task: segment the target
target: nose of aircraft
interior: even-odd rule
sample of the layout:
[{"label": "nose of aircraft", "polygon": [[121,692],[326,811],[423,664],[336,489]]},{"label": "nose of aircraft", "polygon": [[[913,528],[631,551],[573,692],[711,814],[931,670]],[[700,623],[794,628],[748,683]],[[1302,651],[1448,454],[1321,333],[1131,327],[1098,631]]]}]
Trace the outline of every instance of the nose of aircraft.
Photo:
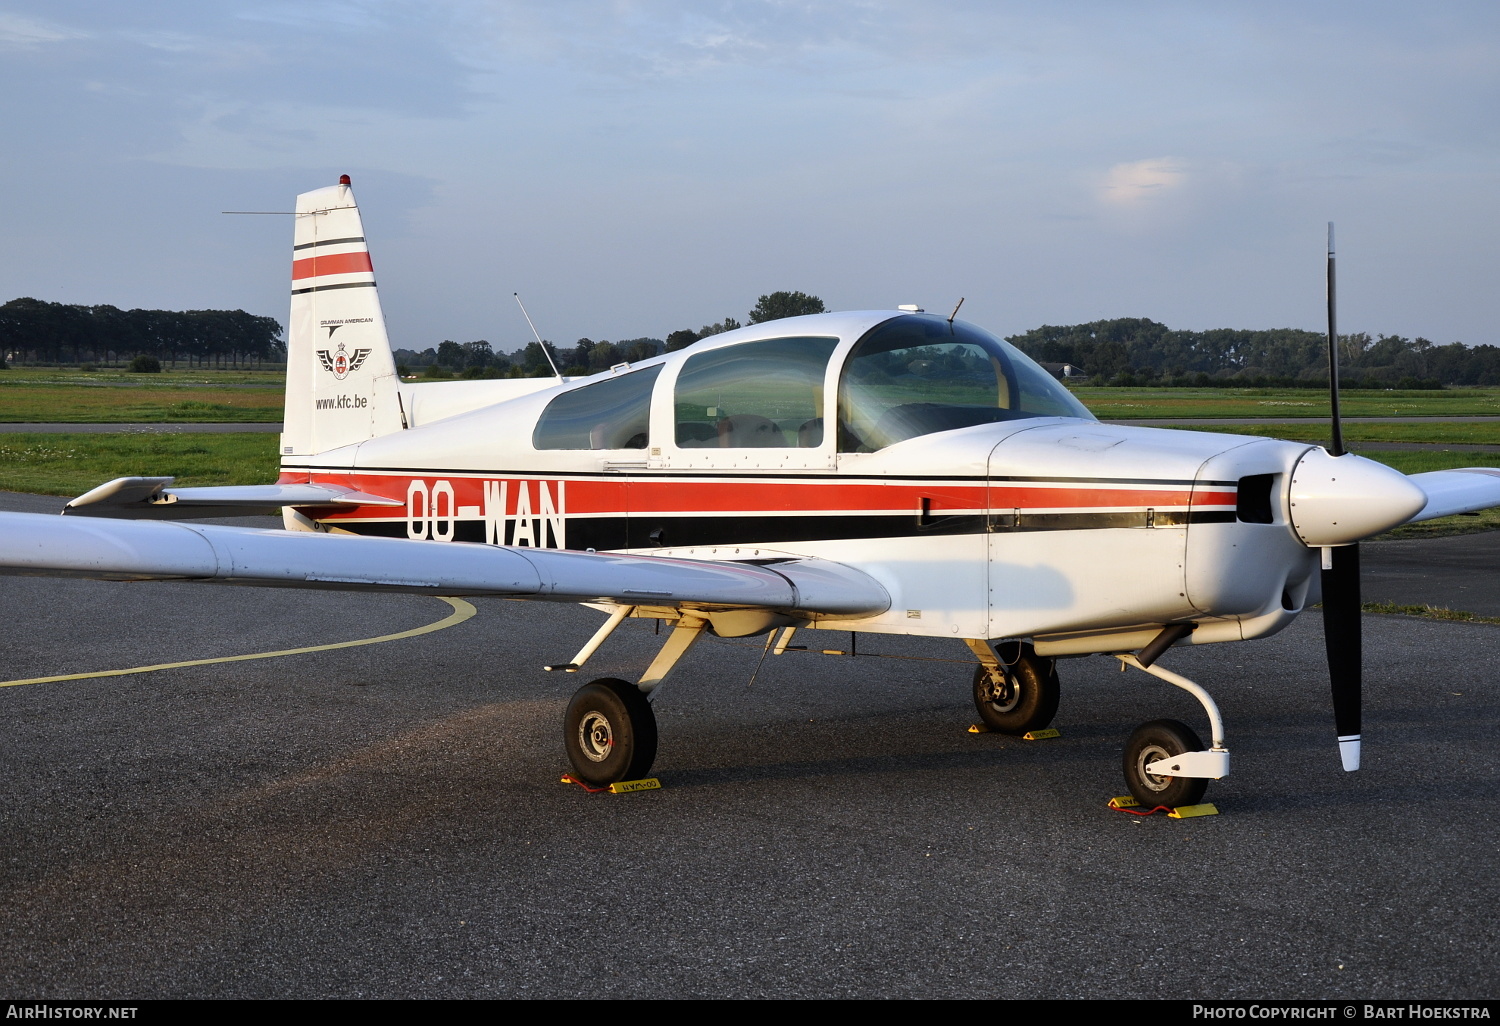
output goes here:
[{"label": "nose of aircraft", "polygon": [[1290,493],[1290,520],[1302,543],[1312,547],[1347,545],[1398,526],[1417,514],[1428,503],[1426,493],[1406,476],[1379,463],[1350,454],[1334,457],[1320,447],[1305,452],[1293,470]]}]

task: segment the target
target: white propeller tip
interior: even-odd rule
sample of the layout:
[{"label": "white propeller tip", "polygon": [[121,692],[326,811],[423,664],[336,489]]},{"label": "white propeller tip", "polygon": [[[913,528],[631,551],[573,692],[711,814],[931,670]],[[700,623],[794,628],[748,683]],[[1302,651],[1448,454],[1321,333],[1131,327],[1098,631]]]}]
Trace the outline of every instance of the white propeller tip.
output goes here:
[{"label": "white propeller tip", "polygon": [[1347,772],[1357,771],[1360,767],[1361,741],[1360,735],[1339,738],[1339,747],[1343,768]]}]

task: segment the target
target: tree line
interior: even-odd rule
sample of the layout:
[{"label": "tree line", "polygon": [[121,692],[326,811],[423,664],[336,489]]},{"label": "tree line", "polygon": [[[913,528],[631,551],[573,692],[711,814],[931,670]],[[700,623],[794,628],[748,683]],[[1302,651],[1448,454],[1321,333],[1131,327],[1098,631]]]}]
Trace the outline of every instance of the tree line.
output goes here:
[{"label": "tree line", "polygon": [[284,362],[286,353],[282,325],[273,318],[249,314],[242,310],[171,311],[135,309],[125,310],[109,305],[78,305],[17,298],[0,306],[0,367],[6,363],[119,363],[138,356],[151,357],[174,366],[180,361],[192,366],[239,367]]},{"label": "tree line", "polygon": [[[111,305],[86,306],[17,298],[0,307],[0,363],[117,363],[152,358],[175,367],[180,360],[191,366],[252,366],[285,361],[286,349],[282,326],[274,319],[236,311],[121,310]],[[549,341],[531,342],[511,352],[497,352],[486,339],[460,343],[448,339],[426,350],[396,349],[394,355],[403,375],[418,373],[430,378],[544,377],[553,374],[553,362],[565,376],[583,376],[685,347],[701,339],[742,326],[732,315],[712,325],[674,331],[664,339],[644,337],[613,342],[580,338],[573,347],[559,347]],[[821,299],[801,292],[782,291],[761,295],[747,318],[754,323],[825,310]]]},{"label": "tree line", "polygon": [[[1096,385],[1196,385],[1223,384],[1326,387],[1328,376],[1327,339],[1323,333],[1289,328],[1266,330],[1215,329],[1204,331],[1175,330],[1146,318],[1122,318],[1065,326],[1046,325],[1006,339],[1039,362],[1070,365]],[[1357,333],[1339,336],[1341,385],[1354,388],[1435,388],[1447,385],[1500,385],[1500,348],[1489,344],[1472,346],[1457,342],[1439,346],[1425,338]]]},{"label": "tree line", "polygon": [[561,348],[546,340],[530,343],[512,352],[497,352],[486,339],[462,343],[446,340],[436,347],[420,351],[405,349],[392,350],[401,376],[419,375],[432,379],[459,378],[548,377],[554,374],[548,355],[565,376],[586,376],[620,364],[647,359],[664,351],[664,340],[645,337],[615,342],[580,339],[574,347]]},{"label": "tree line", "polygon": [[[1327,379],[1326,338],[1321,333],[1298,329],[1185,331],[1143,318],[1120,318],[1073,325],[1045,325],[1007,339],[1033,358],[1054,368],[1069,364],[1094,384],[1175,386],[1223,384],[1323,387]],[[165,311],[55,303],[20,297],[0,306],[0,363],[122,363],[138,356],[194,366],[247,366],[285,362],[283,328],[275,319],[235,310]],[[396,349],[395,356],[404,373],[435,377],[539,377],[553,374],[547,353],[566,376],[581,376],[684,347],[742,325],[736,317],[728,316],[716,323],[672,331],[663,339],[644,337],[611,342],[581,338],[571,348],[533,341],[510,352],[497,352],[486,339],[462,343],[449,340],[427,350]],[[1417,388],[1450,385],[1500,386],[1500,346],[1433,343],[1425,338],[1355,332],[1339,337],[1341,378],[1346,387]],[[746,318],[751,324],[824,311],[823,301],[807,293],[786,291],[762,295]]]}]

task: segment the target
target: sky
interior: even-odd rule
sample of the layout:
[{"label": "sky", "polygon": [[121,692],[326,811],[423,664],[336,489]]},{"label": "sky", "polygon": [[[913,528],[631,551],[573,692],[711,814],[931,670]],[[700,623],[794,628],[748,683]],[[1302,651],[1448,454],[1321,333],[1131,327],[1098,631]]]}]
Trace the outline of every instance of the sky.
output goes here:
[{"label": "sky", "polygon": [[883,309],[910,302],[945,314],[963,297],[962,317],[1000,334],[1111,317],[1149,317],[1179,329],[1323,327],[1326,222],[1337,223],[1340,329],[1500,345],[1500,6],[1491,2],[1011,3],[1000,0],[680,0],[308,0],[107,2],[0,0],[0,297],[167,309],[241,309],[286,320],[292,223],[284,214],[225,216],[221,210],[291,211],[295,195],[352,175],[394,346],[412,348],[483,338],[508,351],[530,338],[512,294],[519,291],[543,336],[557,342],[654,337],[747,313],[761,293],[795,289],[821,297],[830,309]]}]

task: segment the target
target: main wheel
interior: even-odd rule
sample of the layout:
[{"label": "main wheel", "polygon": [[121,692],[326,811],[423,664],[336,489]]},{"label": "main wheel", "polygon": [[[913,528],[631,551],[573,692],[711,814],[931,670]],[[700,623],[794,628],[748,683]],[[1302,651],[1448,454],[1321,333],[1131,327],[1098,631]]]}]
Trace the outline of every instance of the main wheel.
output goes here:
[{"label": "main wheel", "polygon": [[1191,751],[1203,750],[1202,742],[1192,729],[1182,722],[1171,719],[1160,719],[1143,724],[1132,733],[1125,747],[1123,759],[1124,776],[1131,794],[1146,807],[1165,806],[1170,808],[1198,804],[1202,799],[1209,783],[1205,778],[1158,776],[1147,772],[1146,767],[1152,763]]},{"label": "main wheel", "polygon": [[623,680],[602,677],[585,685],[575,693],[567,709],[564,728],[566,749],[576,777],[588,785],[597,786],[646,777],[655,758],[657,747],[657,726],[650,704],[638,687]]},{"label": "main wheel", "polygon": [[977,667],[974,674],[974,701],[982,722],[995,732],[1018,735],[1049,726],[1058,709],[1060,687],[1054,660],[1037,656],[1030,645],[1021,645],[1016,660],[1004,668],[1000,681],[993,679],[985,665]]}]

